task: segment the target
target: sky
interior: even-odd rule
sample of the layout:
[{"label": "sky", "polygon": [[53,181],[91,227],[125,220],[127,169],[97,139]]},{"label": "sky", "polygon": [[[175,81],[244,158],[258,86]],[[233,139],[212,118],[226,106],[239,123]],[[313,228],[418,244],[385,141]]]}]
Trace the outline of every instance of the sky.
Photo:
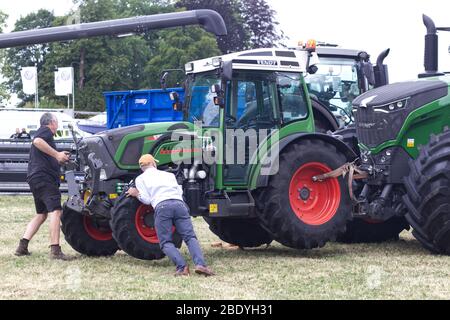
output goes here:
[{"label": "sky", "polygon": [[[371,54],[373,63],[382,51],[387,48],[391,48],[391,54],[386,60],[389,66],[391,83],[416,78],[419,73],[423,72],[423,59],[425,28],[422,21],[422,14],[426,14],[434,20],[437,26],[450,27],[450,0],[368,0],[364,1],[358,0],[267,0],[276,12],[280,27],[290,39],[287,44],[294,47],[298,41],[312,39],[337,44],[344,48],[364,50]],[[20,16],[42,8],[53,10],[56,15],[64,14],[73,8],[72,0],[16,0],[12,1],[0,0],[0,9],[10,16],[8,20],[9,30]],[[440,71],[450,71],[450,32],[440,34]]]}]

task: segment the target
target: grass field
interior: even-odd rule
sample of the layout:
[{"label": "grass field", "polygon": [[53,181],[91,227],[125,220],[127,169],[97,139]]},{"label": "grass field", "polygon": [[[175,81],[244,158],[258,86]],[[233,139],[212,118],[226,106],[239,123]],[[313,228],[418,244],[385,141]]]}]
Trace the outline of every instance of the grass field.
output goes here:
[{"label": "grass field", "polygon": [[[450,257],[431,255],[407,232],[402,233],[400,241],[376,245],[344,245],[331,243],[321,249],[309,251],[299,251],[286,248],[276,243],[269,247],[247,251],[212,248],[210,244],[218,240],[208,229],[207,225],[200,218],[193,221],[206,258],[218,276],[210,278],[205,278],[194,275],[188,278],[173,278],[174,268],[167,258],[160,261],[139,261],[121,252],[110,258],[88,258],[75,253],[63,240],[63,249],[66,253],[77,256],[76,260],[70,262],[52,261],[48,260],[48,224],[44,225],[30,245],[32,257],[18,258],[13,255],[17,243],[34,211],[32,197],[0,197],[0,220],[1,224],[0,243],[0,299],[294,299],[298,300],[309,299],[450,299]],[[187,251],[184,245],[182,251],[186,255]]]}]

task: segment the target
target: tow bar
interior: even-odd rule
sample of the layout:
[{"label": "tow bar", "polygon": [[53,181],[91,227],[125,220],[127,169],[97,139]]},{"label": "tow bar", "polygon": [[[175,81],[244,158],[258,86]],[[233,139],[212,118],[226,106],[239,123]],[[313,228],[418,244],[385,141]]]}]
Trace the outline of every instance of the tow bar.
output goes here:
[{"label": "tow bar", "polygon": [[328,179],[337,178],[341,176],[345,178],[348,173],[348,186],[350,197],[353,202],[358,202],[354,195],[352,186],[352,182],[355,180],[365,179],[369,176],[367,172],[362,170],[355,164],[356,160],[353,162],[347,163],[336,169],[330,172],[321,175],[315,176],[311,179],[315,182],[320,182],[324,181]]}]

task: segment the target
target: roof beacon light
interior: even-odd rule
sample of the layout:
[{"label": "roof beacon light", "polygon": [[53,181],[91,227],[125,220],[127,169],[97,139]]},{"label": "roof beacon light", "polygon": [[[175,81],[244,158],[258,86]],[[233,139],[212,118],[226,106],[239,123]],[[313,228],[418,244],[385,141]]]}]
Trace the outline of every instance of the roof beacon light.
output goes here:
[{"label": "roof beacon light", "polygon": [[307,41],[305,49],[308,51],[313,52],[316,50],[317,45],[317,41],[312,39]]}]

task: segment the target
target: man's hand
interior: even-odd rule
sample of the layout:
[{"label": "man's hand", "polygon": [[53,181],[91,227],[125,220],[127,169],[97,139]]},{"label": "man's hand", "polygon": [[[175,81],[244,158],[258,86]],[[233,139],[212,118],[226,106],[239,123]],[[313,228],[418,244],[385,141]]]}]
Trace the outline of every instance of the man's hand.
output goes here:
[{"label": "man's hand", "polygon": [[64,152],[58,152],[56,156],[56,160],[61,164],[63,164],[69,161],[69,157],[70,153],[66,151],[62,151]]},{"label": "man's hand", "polygon": [[137,198],[139,196],[139,192],[137,188],[130,188],[126,193],[127,197],[133,197]]}]

